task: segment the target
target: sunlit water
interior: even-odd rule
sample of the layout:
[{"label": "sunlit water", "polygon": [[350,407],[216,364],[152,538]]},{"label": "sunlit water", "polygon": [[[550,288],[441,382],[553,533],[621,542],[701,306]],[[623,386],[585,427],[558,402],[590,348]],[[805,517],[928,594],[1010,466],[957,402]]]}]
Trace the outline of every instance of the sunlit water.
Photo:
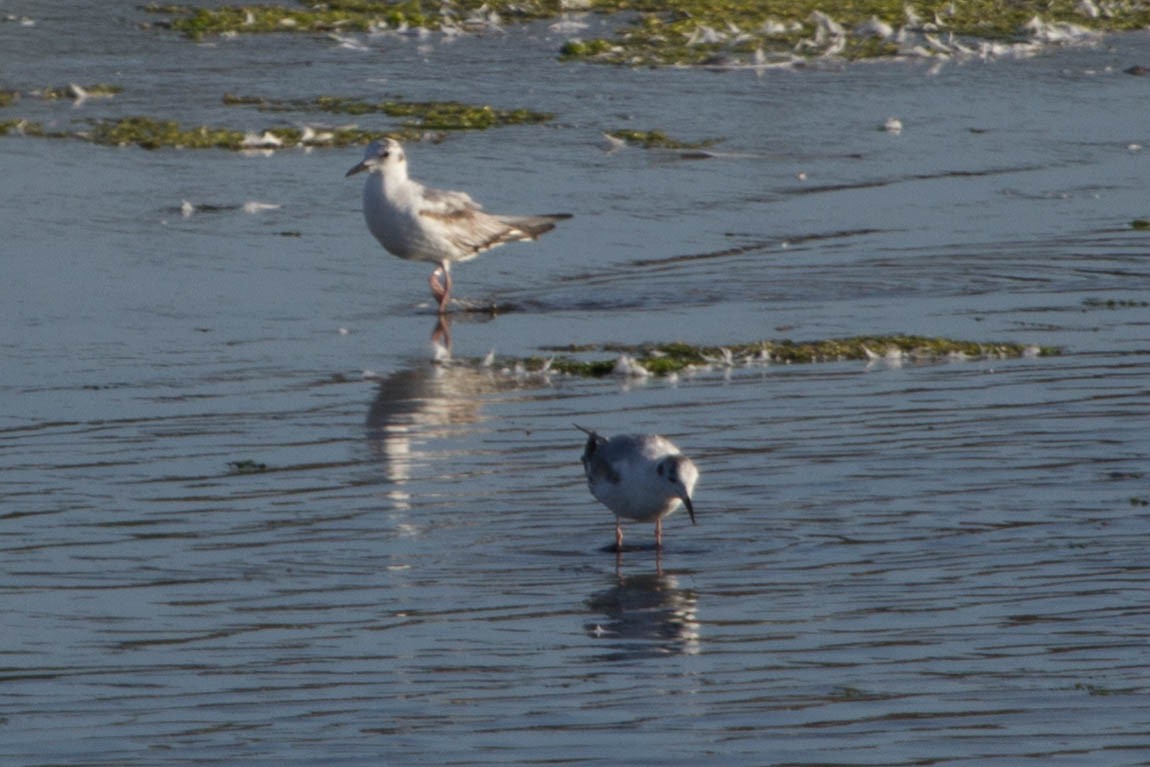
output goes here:
[{"label": "sunlit water", "polygon": [[[1147,594],[1150,238],[1129,223],[1150,213],[1144,79],[1121,72],[1146,60],[1145,34],[1027,60],[943,66],[893,62],[763,73],[612,69],[554,62],[562,38],[541,25],[452,42],[383,37],[350,51],[325,38],[247,38],[202,46],[134,27],[143,15],[5,2],[0,11],[37,22],[0,24],[0,85],[23,90],[73,81],[122,83],[123,95],[74,107],[26,99],[0,112],[64,125],[92,116],[138,114],[251,128],[330,117],[249,113],[219,104],[224,92],[287,98],[339,95],[461,100],[554,111],[551,125],[494,130],[408,148],[414,177],[469,191],[492,211],[576,214],[538,243],[495,250],[455,271],[462,299],[518,307],[496,318],[462,314],[450,328],[456,358],[496,357],[493,368],[429,364],[432,315],[424,268],[384,255],[362,226],[358,180],[343,180],[359,149],[246,157],[222,152],[154,151],[12,137],[1,141],[0,430],[0,761],[4,764],[844,764],[1140,764],[1150,760],[1150,609]],[[1063,356],[1006,361],[744,367],[649,383],[517,375],[500,360],[570,343],[686,340],[711,344],[896,332],[1062,346]],[[585,491],[574,422],[604,430],[670,434],[701,466],[696,526],[672,516],[658,556],[647,525],[631,525],[622,560],[607,552],[614,521]],[[599,133],[622,126],[723,141],[708,161],[629,149],[607,154]],[[281,206],[254,214],[237,207],[252,200]],[[880,129],[891,115],[905,124],[897,137]],[[181,215],[181,201],[220,208]]]}]

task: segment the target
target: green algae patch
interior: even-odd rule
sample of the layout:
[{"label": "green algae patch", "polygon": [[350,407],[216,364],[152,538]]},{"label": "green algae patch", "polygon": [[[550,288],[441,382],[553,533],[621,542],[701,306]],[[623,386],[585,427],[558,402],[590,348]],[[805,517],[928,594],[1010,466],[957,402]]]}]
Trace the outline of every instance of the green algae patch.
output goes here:
[{"label": "green algae patch", "polygon": [[260,97],[226,94],[223,100],[226,105],[254,107],[262,111],[276,112],[287,111],[320,111],[335,114],[359,116],[373,114],[381,114],[402,120],[405,127],[426,130],[454,131],[461,130],[480,130],[511,125],[538,124],[554,119],[552,114],[523,109],[499,109],[486,105],[474,105],[453,101],[408,101],[397,99],[375,102],[362,99],[332,96],[322,96],[311,99],[295,100],[264,99]]},{"label": "green algae patch", "polygon": [[378,139],[393,138],[404,142],[439,141],[445,134],[433,130],[411,127],[388,130],[367,130],[355,126],[326,128],[283,126],[270,127],[260,131],[242,131],[234,128],[204,125],[186,126],[176,121],[144,116],[129,116],[120,118],[95,119],[79,122],[80,128],[47,130],[41,123],[22,119],[0,120],[0,136],[17,136],[81,140],[100,145],[115,146],[136,146],[150,150],[166,148],[228,150],[232,151],[289,149],[293,148],[361,146]]},{"label": "green algae patch", "polygon": [[[755,0],[586,0],[586,11],[620,17],[617,34],[612,38],[570,39],[559,48],[560,59],[647,66],[765,66],[778,61],[832,56],[847,60],[889,57],[904,54],[942,57],[972,53],[979,41],[1061,43],[1087,34],[1140,29],[1150,26],[1150,4],[1143,2],[1096,2],[1092,0],[843,0],[777,0],[768,4]],[[460,32],[491,29],[503,23],[555,18],[570,9],[560,0],[300,0],[296,3],[223,5],[213,8],[154,3],[143,7],[146,12],[167,17],[155,24],[194,40],[238,34],[325,34],[420,29]]]},{"label": "green algae patch", "polygon": [[95,97],[109,97],[117,95],[123,92],[123,88],[117,85],[105,83],[98,83],[86,85],[70,84],[65,86],[41,88],[31,91],[30,95],[49,100],[69,99],[74,100]]},{"label": "green algae patch", "polygon": [[706,149],[719,143],[720,139],[708,139],[694,142],[678,140],[670,137],[662,131],[656,130],[645,131],[637,130],[609,130],[606,135],[626,144],[641,147],[647,149],[696,150]]},{"label": "green algae patch", "polygon": [[499,126],[543,123],[553,118],[550,114],[533,112],[526,109],[498,110],[488,106],[473,106],[456,102],[393,102],[386,105],[384,112],[390,116],[407,118],[405,124],[431,130],[482,130]]},{"label": "green algae patch", "polygon": [[768,4],[752,0],[592,0],[591,7],[601,13],[629,12],[629,21],[622,24],[614,38],[567,41],[560,50],[560,58],[636,66],[696,65],[711,66],[765,66],[776,61],[832,56],[849,60],[900,55],[937,56],[976,54],[979,42],[1060,44],[1077,40],[1090,33],[1142,29],[1150,24],[1150,5],[1145,3],[1097,4],[1092,0],[941,0],[850,0],[844,3],[821,0],[780,0]]},{"label": "green algae patch", "polygon": [[237,34],[361,32],[418,28],[430,30],[484,28],[506,21],[517,22],[556,17],[561,11],[561,0],[458,0],[448,3],[425,0],[301,0],[294,4],[266,5],[226,5],[209,9],[179,4],[151,4],[143,7],[145,11],[170,17],[156,26],[168,28],[194,40],[216,36]]},{"label": "green algae patch", "polygon": [[141,117],[129,117],[116,120],[104,120],[95,122],[89,131],[77,135],[96,144],[117,146],[136,145],[146,149],[157,149],[163,147],[174,147],[198,149],[211,148],[240,149],[243,143],[245,134],[241,131],[204,126],[185,128],[175,121]]},{"label": "green algae patch", "polygon": [[12,89],[0,89],[0,107],[8,106],[25,97],[51,101],[67,99],[74,101],[81,101],[90,98],[101,98],[114,96],[123,92],[123,88],[117,85],[104,83],[81,85],[73,83],[65,86],[55,86],[36,88],[23,92]]},{"label": "green algae patch", "polygon": [[695,345],[678,342],[661,344],[574,346],[546,347],[544,351],[554,353],[550,358],[532,357],[513,362],[528,372],[546,371],[583,377],[603,377],[611,374],[626,376],[663,376],[707,370],[775,364],[804,364],[851,361],[884,362],[891,364],[1052,356],[1060,355],[1060,349],[1005,342],[977,342],[908,335],[865,336],[804,342],[788,340],[769,340],[716,347]]},{"label": "green algae patch", "polygon": [[[847,60],[889,57],[904,54],[941,57],[970,54],[980,41],[1063,43],[1087,33],[1142,29],[1150,26],[1150,4],[1143,2],[1097,2],[1093,0],[887,0],[775,0],[769,4],[757,0],[585,0],[585,10],[620,17],[615,37],[566,40],[558,51],[560,59],[640,66],[695,65],[723,67],[764,66],[780,61],[831,56]],[[498,27],[501,23],[555,18],[569,10],[561,0],[300,0],[294,3],[249,5],[239,4],[205,8],[182,4],[149,4],[143,10],[167,18],[154,24],[195,40],[228,35],[280,33],[328,34],[412,29],[480,31]]]},{"label": "green algae patch", "polygon": [[319,131],[310,128],[272,127],[260,132],[245,132],[233,129],[206,125],[187,127],[175,121],[136,116],[118,119],[93,121],[88,130],[64,134],[51,134],[60,137],[75,137],[97,144],[116,146],[133,145],[152,150],[163,148],[247,150],[293,148],[312,146],[340,147],[365,144],[378,138],[393,137],[403,140],[418,140],[422,136],[388,131],[370,131],[357,128],[336,128]]},{"label": "green algae patch", "polygon": [[296,7],[250,5],[226,6],[210,9],[179,5],[147,5],[144,10],[155,13],[172,17],[158,24],[193,40],[232,34],[311,33],[346,31],[367,31],[378,25],[422,24],[422,18],[417,14],[407,14],[400,8],[389,10],[380,2],[378,12],[324,8],[302,4]]},{"label": "green algae patch", "polygon": [[618,46],[605,39],[594,39],[585,41],[580,39],[571,39],[560,48],[560,57],[566,59],[594,59],[609,56]]},{"label": "green algae patch", "polygon": [[41,137],[52,135],[45,131],[42,123],[21,119],[13,119],[15,120],[0,121],[0,136],[6,136],[11,135]]}]

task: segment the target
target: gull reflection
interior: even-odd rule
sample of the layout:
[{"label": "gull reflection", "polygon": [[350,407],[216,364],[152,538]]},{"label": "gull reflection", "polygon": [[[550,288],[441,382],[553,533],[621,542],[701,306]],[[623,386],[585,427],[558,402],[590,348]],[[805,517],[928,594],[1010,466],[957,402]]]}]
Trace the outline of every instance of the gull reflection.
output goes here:
[{"label": "gull reflection", "polygon": [[653,573],[626,576],[616,574],[613,587],[590,595],[586,603],[592,611],[603,616],[584,624],[587,634],[609,644],[608,661],[679,654],[692,655],[698,653],[700,642],[696,592],[692,589],[681,587],[675,575],[666,575],[660,570]]},{"label": "gull reflection", "polygon": [[484,395],[516,388],[546,380],[496,369],[492,366],[453,362],[449,356],[450,326],[447,318],[440,318],[432,335],[435,357],[431,361],[398,371],[379,379],[377,391],[366,418],[367,440],[369,448],[382,466],[389,484],[388,496],[398,510],[409,510],[412,504],[411,485],[422,473],[426,476],[442,476],[442,471],[427,471],[428,467],[446,460],[447,448],[435,444],[459,435],[460,431],[483,420]]},{"label": "gull reflection", "polygon": [[480,422],[482,401],[478,395],[497,389],[497,383],[492,372],[429,362],[418,367],[398,371],[380,380],[377,392],[367,415],[367,438],[370,449],[380,462],[391,485],[388,496],[399,509],[410,509],[411,496],[407,486],[421,467],[432,464],[437,454],[431,444],[436,440],[451,436],[459,427]]},{"label": "gull reflection", "polygon": [[448,316],[440,314],[437,320],[437,323],[431,335],[431,341],[433,349],[433,361],[445,361],[450,359],[451,349],[451,321]]}]

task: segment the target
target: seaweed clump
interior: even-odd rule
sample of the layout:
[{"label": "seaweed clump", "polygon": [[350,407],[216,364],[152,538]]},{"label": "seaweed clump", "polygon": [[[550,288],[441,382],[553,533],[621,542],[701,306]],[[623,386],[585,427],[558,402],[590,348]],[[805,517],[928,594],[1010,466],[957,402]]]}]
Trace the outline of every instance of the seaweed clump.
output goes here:
[{"label": "seaweed clump", "polygon": [[65,86],[52,86],[32,89],[23,93],[19,90],[9,89],[0,89],[0,107],[9,106],[24,97],[37,98],[50,101],[68,99],[75,101],[80,101],[95,97],[109,97],[117,95],[123,92],[123,88],[117,85],[105,83],[82,85],[73,83]]},{"label": "seaweed clump", "polygon": [[399,126],[389,130],[369,130],[354,126],[322,128],[313,127],[275,126],[256,132],[216,126],[185,126],[177,121],[145,116],[134,116],[90,120],[80,129],[48,131],[39,123],[17,119],[0,121],[0,135],[18,135],[57,138],[76,138],[103,145],[120,146],[134,145],[147,149],[163,148],[248,150],[302,147],[362,145],[379,138],[390,137],[409,142],[441,139],[446,131],[479,130],[509,125],[541,123],[551,119],[553,115],[524,109],[498,109],[484,105],[471,105],[458,102],[408,102],[397,100],[374,103],[361,100],[333,97],[286,101],[246,96],[224,95],[226,105],[252,106],[264,111],[321,111],[338,114],[359,115],[378,113],[401,118]]},{"label": "seaweed clump", "polygon": [[[1150,5],[1143,2],[1096,2],[1092,0],[952,0],[857,0],[829,5],[818,0],[723,0],[582,0],[581,9],[603,14],[626,14],[614,38],[568,39],[559,50],[560,59],[648,66],[697,65],[718,67],[761,66],[827,56],[856,59],[909,55],[931,57],[998,54],[1001,45],[1070,43],[1104,32],[1141,29],[1150,26]],[[282,33],[306,34],[421,29],[459,32],[497,29],[503,22],[554,18],[571,8],[559,0],[298,0],[295,4],[227,5],[205,8],[182,4],[149,3],[143,10],[169,17],[155,24],[195,40],[226,35]]]},{"label": "seaweed clump", "polygon": [[376,102],[346,97],[326,96],[300,100],[282,100],[227,94],[223,98],[226,105],[255,107],[261,111],[277,112],[284,111],[319,111],[336,114],[353,115],[383,114],[390,117],[404,118],[403,125],[408,128],[449,131],[460,130],[482,130],[510,125],[537,124],[552,120],[553,114],[523,109],[499,109],[486,105],[474,105],[453,101],[406,101],[399,99]]},{"label": "seaweed clump", "polygon": [[769,3],[745,0],[593,0],[590,8],[603,13],[630,12],[633,16],[612,39],[569,40],[560,51],[561,58],[630,65],[766,66],[774,55],[781,61],[826,56],[854,59],[907,55],[944,57],[999,52],[999,44],[1076,42],[1102,32],[1140,29],[1150,25],[1150,7],[1143,3],[1097,4],[1092,0],[1016,0],[1006,3],[989,0],[858,0],[847,3],[824,4],[815,0],[785,0]]},{"label": "seaweed clump", "polygon": [[51,135],[46,131],[41,123],[22,119],[14,119],[10,120],[0,121],[0,136],[14,135],[42,137]]},{"label": "seaweed clump", "polygon": [[607,132],[607,136],[627,144],[649,149],[694,150],[702,150],[718,144],[720,139],[708,139],[692,142],[675,139],[660,130],[641,131],[637,130],[615,130]]},{"label": "seaweed clump", "polygon": [[240,149],[243,143],[245,134],[241,131],[203,126],[184,128],[176,121],[137,116],[113,120],[101,120],[94,123],[89,131],[78,133],[77,137],[86,138],[96,144],[117,146],[136,145],[146,149],[157,149],[163,147]]},{"label": "seaweed clump", "polygon": [[[548,347],[543,350],[556,355],[549,358],[533,357],[516,361],[527,372],[547,371],[585,377],[602,377],[614,374],[629,376],[666,376],[680,373],[741,366],[854,361],[885,361],[889,363],[952,361],[983,359],[1001,359],[1059,355],[1060,349],[1007,342],[977,342],[909,335],[867,336],[800,342],[789,340],[763,341],[718,347],[694,345],[680,342],[662,344],[571,346]],[[612,354],[609,358],[588,358],[603,353]]]},{"label": "seaweed clump", "polygon": [[320,146],[341,147],[364,144],[376,139],[391,137],[406,141],[422,140],[429,137],[421,132],[363,130],[355,127],[316,130],[312,128],[274,127],[258,132],[203,125],[187,127],[174,120],[164,120],[143,116],[133,116],[117,119],[91,120],[87,129],[46,132],[39,123],[22,121],[0,122],[0,134],[10,133],[51,138],[73,138],[110,146],[136,146],[151,150],[166,148],[191,149],[266,150]]},{"label": "seaweed clump", "polygon": [[171,17],[156,25],[168,28],[194,40],[230,34],[307,33],[348,31],[361,32],[415,28],[434,30],[449,29],[482,29],[496,26],[504,20],[525,21],[557,16],[561,10],[561,0],[455,0],[443,3],[423,0],[300,0],[294,5],[225,5],[214,8],[200,8],[187,5],[153,3],[143,7],[146,11]]},{"label": "seaweed clump", "polygon": [[66,86],[49,87],[33,90],[30,94],[46,100],[77,99],[84,99],[92,97],[109,97],[117,95],[123,92],[122,86],[105,83],[100,83],[85,85],[79,85],[74,83]]}]

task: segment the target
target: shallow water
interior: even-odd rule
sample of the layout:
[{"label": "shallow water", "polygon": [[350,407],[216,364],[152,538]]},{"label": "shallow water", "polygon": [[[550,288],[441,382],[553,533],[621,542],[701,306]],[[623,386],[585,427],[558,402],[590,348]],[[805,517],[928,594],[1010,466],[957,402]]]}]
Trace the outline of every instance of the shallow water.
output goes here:
[{"label": "shallow water", "polygon": [[[342,179],[360,151],[279,152],[270,157],[106,147],[10,137],[2,140],[0,328],[0,533],[0,761],[6,764],[700,764],[1140,764],[1150,760],[1150,610],[1146,601],[1150,366],[1148,235],[1128,225],[1150,214],[1146,197],[1145,79],[1120,72],[1145,57],[1142,33],[1027,60],[930,67],[906,62],[763,73],[609,69],[553,62],[561,38],[540,25],[454,42],[371,37],[359,52],[322,38],[256,38],[201,46],[133,27],[141,15],[6,1],[0,12],[35,17],[36,25],[0,24],[1,84],[23,90],[73,81],[122,83],[123,95],[78,106],[25,99],[0,114],[59,121],[136,113],[256,129],[296,118],[221,107],[223,92],[293,98],[329,94],[463,100],[554,111],[553,124],[455,136],[443,144],[408,147],[415,177],[468,191],[494,211],[575,213],[539,243],[496,250],[455,271],[461,298],[518,309],[496,317],[461,313],[451,327],[456,358],[497,357],[493,368],[430,365],[427,272],[383,254],[361,224],[358,182]],[[745,367],[649,382],[516,375],[500,360],[570,343],[684,340],[709,344],[896,332],[1063,346],[1062,356],[1005,361]],[[580,481],[581,436],[572,422],[610,431],[659,431],[672,437],[701,465],[697,527],[672,516],[657,556],[647,526],[631,525],[622,561],[606,551],[613,523]],[[605,153],[599,132],[621,126],[724,141],[708,161],[634,149]],[[181,216],[181,201],[222,208]],[[901,136],[880,130],[888,116],[904,121]],[[245,214],[248,200],[282,207]],[[509,71],[529,82],[507,89]]]}]

